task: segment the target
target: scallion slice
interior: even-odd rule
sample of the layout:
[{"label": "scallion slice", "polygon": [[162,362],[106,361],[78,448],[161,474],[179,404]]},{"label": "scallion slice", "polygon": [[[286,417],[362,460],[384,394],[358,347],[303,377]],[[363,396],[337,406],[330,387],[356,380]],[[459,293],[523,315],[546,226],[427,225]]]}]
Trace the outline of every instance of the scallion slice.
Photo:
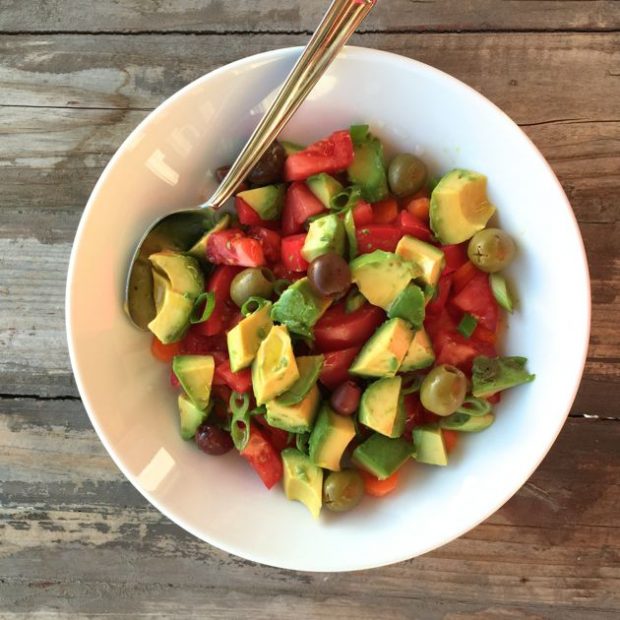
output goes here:
[{"label": "scallion slice", "polygon": [[[199,295],[194,304],[190,318],[190,324],[196,324],[204,322],[210,318],[215,308],[215,296],[213,292],[205,292]],[[200,312],[201,307],[204,302],[204,309]]]},{"label": "scallion slice", "polygon": [[498,273],[492,273],[489,277],[489,281],[491,289],[496,300],[499,305],[510,313],[513,313],[514,305],[508,289],[506,281],[504,277]]},{"label": "scallion slice", "polygon": [[457,328],[457,329],[465,338],[470,338],[473,333],[477,327],[478,321],[475,317],[468,313],[465,313],[462,318]]}]

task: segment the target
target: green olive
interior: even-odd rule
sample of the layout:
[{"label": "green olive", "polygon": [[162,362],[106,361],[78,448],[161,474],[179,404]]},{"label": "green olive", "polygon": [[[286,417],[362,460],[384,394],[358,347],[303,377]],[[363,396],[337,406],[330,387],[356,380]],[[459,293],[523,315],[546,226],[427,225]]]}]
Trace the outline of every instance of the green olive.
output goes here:
[{"label": "green olive", "polygon": [[337,472],[330,472],[324,482],[323,489],[323,498],[324,506],[328,509],[335,512],[344,512],[352,509],[360,503],[364,493],[364,484],[361,476],[358,471],[351,469],[347,469]]},{"label": "green olive", "polygon": [[262,297],[269,300],[273,292],[274,277],[271,271],[265,268],[248,268],[236,275],[231,284],[230,289],[230,295],[235,304],[241,308],[248,299],[253,296]]},{"label": "green olive", "polygon": [[500,229],[494,228],[487,228],[475,234],[470,241],[468,247],[468,256],[472,263],[477,266],[480,270],[490,273],[499,271],[506,267],[513,259],[516,251],[516,247],[514,241],[507,233]]},{"label": "green olive", "polygon": [[411,154],[404,153],[396,156],[390,163],[388,170],[388,179],[391,191],[398,197],[402,197],[413,194],[420,190],[425,184],[427,180],[428,172],[426,165],[421,159]]},{"label": "green olive", "polygon": [[463,403],[467,389],[467,379],[463,372],[451,365],[441,365],[432,369],[423,380],[420,391],[420,397],[422,405],[431,412],[441,416],[446,416],[455,412]]}]

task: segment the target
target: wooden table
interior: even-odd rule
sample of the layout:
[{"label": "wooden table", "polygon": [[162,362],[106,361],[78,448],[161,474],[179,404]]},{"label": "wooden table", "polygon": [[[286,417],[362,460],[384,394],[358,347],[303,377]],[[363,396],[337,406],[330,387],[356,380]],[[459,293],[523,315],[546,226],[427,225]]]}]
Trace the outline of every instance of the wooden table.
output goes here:
[{"label": "wooden table", "polygon": [[189,81],[223,64],[260,51],[305,43],[325,7],[325,0],[299,2],[224,0],[0,0],[0,555],[0,617],[10,619],[70,616],[246,618],[451,618],[555,618],[564,620],[619,617],[620,611],[620,305],[620,232],[620,1],[383,0],[355,39],[356,44],[393,51],[439,67],[477,88],[511,115],[533,139],[553,166],[571,201],[589,253],[593,298],[592,338],[584,378],[571,414],[555,446],[531,480],[495,515],[460,539],[421,558],[371,572],[342,574],[302,574],[264,567],[232,557],[191,537],[152,508],[118,472],[92,429],[75,389],[65,343],[63,305],[66,267],[76,227],[89,194],[104,165],[133,127],[154,107]]}]

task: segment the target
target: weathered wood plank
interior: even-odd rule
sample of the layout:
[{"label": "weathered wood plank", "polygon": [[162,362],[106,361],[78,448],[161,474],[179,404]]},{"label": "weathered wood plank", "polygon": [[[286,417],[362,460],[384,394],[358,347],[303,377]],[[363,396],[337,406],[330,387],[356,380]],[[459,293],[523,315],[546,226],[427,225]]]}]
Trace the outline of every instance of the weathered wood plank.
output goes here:
[{"label": "weathered wood plank", "polygon": [[187,617],[285,617],[286,606],[295,606],[297,617],[308,618],[320,616],[376,618],[381,608],[400,618],[514,617],[519,618],[598,618],[620,613],[620,542],[617,504],[620,499],[618,448],[619,423],[570,419],[547,459],[521,491],[489,520],[459,540],[419,559],[373,571],[371,580],[354,573],[328,575],[295,573],[262,567],[229,556],[184,533],[147,504],[118,472],[90,427],[79,401],[0,400],[0,497],[0,611],[25,614],[48,609],[61,613],[93,614],[103,611],[117,614]]},{"label": "weathered wood plank", "polygon": [[[314,30],[328,4],[327,0],[315,0],[286,4],[273,0],[262,0],[259,4],[221,0],[178,0],[174,2],[163,2],[152,0],[125,0],[121,3],[110,0],[103,0],[93,4],[88,0],[4,0],[0,21],[0,31],[9,32],[169,32],[173,31],[192,32],[308,32]],[[384,3],[378,3],[374,11],[362,26],[362,30],[386,31],[523,30],[608,30],[620,27],[620,10],[614,0],[539,0],[534,2],[525,0],[455,0],[391,0]]]}]

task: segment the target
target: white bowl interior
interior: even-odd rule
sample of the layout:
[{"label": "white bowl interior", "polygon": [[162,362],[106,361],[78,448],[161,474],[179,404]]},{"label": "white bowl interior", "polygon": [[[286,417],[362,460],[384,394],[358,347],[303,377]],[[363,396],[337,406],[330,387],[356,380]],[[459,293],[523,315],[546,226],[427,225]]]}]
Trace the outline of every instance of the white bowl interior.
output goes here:
[{"label": "white bowl interior", "polygon": [[382,500],[365,499],[360,509],[343,516],[325,515],[315,522],[301,504],[287,501],[279,487],[268,493],[244,461],[233,454],[211,459],[178,437],[175,395],[168,386],[168,367],[150,357],[150,336],[132,329],[122,310],[121,293],[129,256],[138,237],[158,215],[199,202],[215,186],[210,171],[232,160],[298,55],[299,49],[278,50],[240,61],[195,81],[159,107],[130,136],[107,167],[91,197],[83,217],[72,253],[67,290],[67,324],[71,356],[77,383],[95,429],[120,469],[154,505],[185,529],[220,548],[260,563],[301,570],[337,571],[374,567],[415,556],[452,540],[490,515],[518,490],[546,454],[561,427],[574,398],[583,367],[589,331],[589,284],[584,252],[577,225],[563,191],[546,162],[518,127],[486,99],[460,82],[425,65],[390,54],[358,48],[346,48],[286,129],[286,137],[304,143],[354,123],[368,122],[393,150],[410,150],[424,157],[438,174],[456,166],[476,169],[489,177],[489,192],[499,211],[499,221],[519,242],[519,254],[509,273],[520,300],[518,312],[511,316],[503,351],[527,356],[537,381],[505,394],[494,425],[484,433],[465,437],[447,469],[410,465],[397,492]]}]

